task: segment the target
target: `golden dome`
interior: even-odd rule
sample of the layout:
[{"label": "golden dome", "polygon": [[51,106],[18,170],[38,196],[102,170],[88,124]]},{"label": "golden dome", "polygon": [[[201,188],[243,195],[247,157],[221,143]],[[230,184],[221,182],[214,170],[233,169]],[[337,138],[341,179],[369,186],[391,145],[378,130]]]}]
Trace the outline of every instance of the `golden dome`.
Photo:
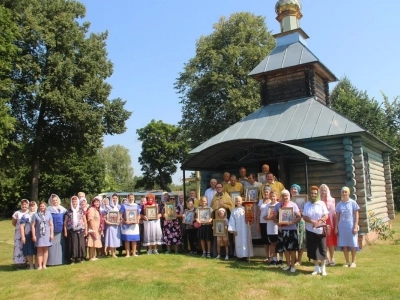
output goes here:
[{"label": "golden dome", "polygon": [[301,10],[301,4],[300,0],[280,0],[276,3],[275,8],[277,15],[279,15],[283,12],[285,12],[291,14],[299,14]]}]

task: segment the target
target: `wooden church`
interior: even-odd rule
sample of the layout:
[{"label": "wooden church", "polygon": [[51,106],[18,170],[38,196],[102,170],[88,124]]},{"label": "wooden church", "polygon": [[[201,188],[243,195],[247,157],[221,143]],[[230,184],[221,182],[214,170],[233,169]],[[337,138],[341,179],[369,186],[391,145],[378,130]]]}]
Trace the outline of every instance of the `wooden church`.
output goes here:
[{"label": "wooden church", "polygon": [[270,165],[270,169],[288,189],[295,182],[300,185],[305,194],[311,185],[327,184],[336,202],[340,201],[340,189],[347,185],[351,191],[351,197],[356,200],[360,207],[360,247],[370,233],[369,222],[369,212],[374,212],[377,217],[387,221],[395,217],[389,156],[392,148],[358,125],[330,108],[329,97],[329,83],[338,80],[335,76],[309,49],[306,42],[308,36],[298,25],[302,16],[300,0],[281,0],[276,3],[275,9],[281,26],[281,33],[274,35],[276,39],[276,46],[269,55],[254,68],[249,75],[259,82],[262,107],[245,118],[208,140],[191,151],[190,156],[182,165],[183,170],[195,170],[201,172],[202,184],[201,190],[203,195],[211,178],[221,179],[223,172],[227,171],[237,175],[240,167],[245,167],[248,172],[261,172],[261,166],[266,163]]}]

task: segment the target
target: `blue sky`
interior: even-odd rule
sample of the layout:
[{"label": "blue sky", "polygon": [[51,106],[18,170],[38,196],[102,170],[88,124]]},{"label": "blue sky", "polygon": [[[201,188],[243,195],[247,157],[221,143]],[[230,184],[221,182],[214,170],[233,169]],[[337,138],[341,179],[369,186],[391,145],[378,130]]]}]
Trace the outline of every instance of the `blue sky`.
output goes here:
[{"label": "blue sky", "polygon": [[[114,63],[114,72],[108,81],[113,87],[110,98],[121,98],[127,101],[126,108],[134,113],[126,123],[128,130],[122,135],[104,137],[104,146],[119,144],[129,148],[135,175],[141,175],[139,160],[141,145],[137,139],[136,130],[145,126],[153,119],[175,124],[181,119],[181,107],[179,97],[173,87],[179,72],[183,71],[184,64],[195,55],[195,43],[200,36],[210,34],[213,30],[212,26],[223,16],[229,17],[233,13],[246,11],[265,17],[268,29],[274,34],[279,32],[279,24],[275,19],[276,15],[274,9],[276,1],[270,0],[248,0],[244,1],[232,0],[227,1],[219,0],[186,1],[180,0],[149,0],[145,1],[127,0],[83,0],[87,10],[85,20],[91,22],[91,32],[109,31],[107,46],[109,58]],[[392,99],[400,94],[399,81],[400,70],[399,50],[398,13],[400,9],[400,1],[394,0],[367,1],[355,0],[301,0],[303,17],[300,22],[301,28],[310,36],[308,47],[339,79],[346,75],[358,89],[367,91],[370,96],[381,100],[381,90]],[[183,173],[179,171],[173,177],[174,183],[179,183]]]}]

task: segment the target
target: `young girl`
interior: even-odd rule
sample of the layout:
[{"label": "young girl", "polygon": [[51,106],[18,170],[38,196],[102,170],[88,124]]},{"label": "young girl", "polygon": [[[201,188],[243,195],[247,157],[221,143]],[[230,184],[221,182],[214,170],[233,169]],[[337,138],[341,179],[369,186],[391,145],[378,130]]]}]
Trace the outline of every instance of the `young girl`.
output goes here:
[{"label": "young girl", "polygon": [[233,210],[231,215],[229,221],[228,231],[234,235],[235,239],[235,251],[236,255],[239,259],[243,259],[254,256],[253,251],[253,247],[252,245],[250,231],[248,227],[245,222],[245,213],[244,208],[242,205],[242,196],[235,196],[235,202],[237,207]]},{"label": "young girl", "polygon": [[34,269],[33,260],[33,256],[36,255],[36,250],[34,244],[32,240],[31,225],[32,217],[36,212],[37,211],[37,207],[36,202],[32,201],[29,204],[29,212],[28,212],[22,216],[20,224],[21,241],[23,245],[23,254],[29,264],[30,269]]},{"label": "young girl", "polygon": [[[190,248],[190,250],[189,254],[197,254],[197,229],[193,224],[183,224],[181,225],[185,226],[187,236]],[[194,203],[193,199],[190,199],[186,201],[187,210],[194,212],[195,212]],[[186,215],[184,213],[183,218],[184,221],[186,219]],[[193,221],[194,223],[194,218]]]},{"label": "young girl", "polygon": [[277,202],[277,194],[273,191],[269,194],[271,202],[267,204],[263,212],[263,218],[266,222],[266,232],[268,245],[267,246],[268,252],[268,256],[270,259],[270,265],[275,265],[278,263],[277,259],[277,255],[275,250],[276,246],[276,243],[278,239],[278,226],[273,219],[275,219],[273,211],[274,211],[274,207]]},{"label": "young girl", "polygon": [[264,218],[267,214],[268,210],[266,209],[267,205],[271,202],[270,197],[271,188],[269,186],[265,186],[264,189],[264,198],[260,200],[258,204],[259,208],[258,222],[259,226],[259,231],[261,234],[261,239],[264,246],[265,251],[266,255],[266,260],[265,258],[264,263],[268,261],[270,256],[269,247],[270,243],[267,236],[267,219]]},{"label": "young girl", "polygon": [[[202,224],[201,225],[198,229],[198,237],[200,240],[201,246],[203,253],[202,257],[212,258],[211,257],[211,242],[213,238],[212,227],[212,220],[211,215],[213,210],[212,208],[207,206],[208,202],[207,198],[204,195],[200,200],[200,205],[196,210],[195,217],[197,222]],[[210,218],[208,219],[208,223],[207,221],[202,223],[200,221],[199,208],[206,209],[208,209]]]},{"label": "young girl", "polygon": [[[229,250],[228,246],[229,247],[227,231],[225,236],[217,236],[217,254],[218,254],[216,258],[219,259],[220,257],[220,252],[221,242],[223,242],[225,249],[226,257],[225,255],[225,260],[229,260],[229,254],[228,256]],[[224,220],[225,222],[225,227],[227,230],[228,225],[228,221],[226,211],[224,208],[219,208],[217,212],[216,220],[217,219]]]}]

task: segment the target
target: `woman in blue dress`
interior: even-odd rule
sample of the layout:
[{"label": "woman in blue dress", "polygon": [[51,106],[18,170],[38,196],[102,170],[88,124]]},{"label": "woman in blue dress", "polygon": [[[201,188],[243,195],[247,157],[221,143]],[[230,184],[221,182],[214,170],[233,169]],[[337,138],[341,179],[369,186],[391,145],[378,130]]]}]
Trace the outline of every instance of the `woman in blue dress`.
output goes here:
[{"label": "woman in blue dress", "polygon": [[107,211],[107,215],[105,219],[106,228],[105,231],[105,246],[108,252],[111,252],[111,256],[114,258],[117,258],[116,253],[116,248],[120,247],[121,243],[120,236],[120,232],[119,227],[120,219],[119,214],[115,222],[109,222],[114,220],[107,219],[110,212],[114,215],[120,211],[120,206],[118,203],[118,194],[113,194],[109,205]]},{"label": "woman in blue dress", "polygon": [[[126,252],[126,257],[134,256],[138,256],[136,253],[136,248],[137,244],[140,240],[139,222],[140,214],[140,206],[134,202],[134,196],[132,193],[128,195],[128,202],[122,205],[120,209],[120,217],[122,225],[121,226],[121,239],[124,243]],[[131,220],[127,218],[127,215],[132,218]]]},{"label": "woman in blue dress", "polygon": [[36,202],[32,201],[29,204],[29,211],[25,214],[22,216],[20,225],[21,235],[21,241],[23,245],[23,254],[29,264],[30,269],[34,269],[34,265],[33,258],[35,254],[36,256],[36,250],[34,244],[32,240],[32,235],[31,231],[32,231],[31,223],[33,215],[37,212],[37,207]]},{"label": "woman in blue dress", "polygon": [[[359,228],[358,224],[359,218],[359,207],[355,200],[350,199],[350,191],[348,187],[343,187],[341,191],[341,200],[336,206],[336,213],[335,218],[336,222],[335,231],[338,236],[338,246],[342,248],[346,262],[345,267],[349,267],[356,268],[356,253],[358,246],[358,234]],[[352,258],[351,263],[350,263],[348,250],[350,249]]]},{"label": "woman in blue dress", "polygon": [[52,244],[53,236],[53,222],[51,213],[46,210],[46,205],[43,201],[39,203],[39,208],[38,212],[33,215],[32,222],[32,239],[37,249],[37,270],[47,269],[46,268],[48,257],[48,249]]},{"label": "woman in blue dress", "polygon": [[49,266],[61,265],[66,263],[66,257],[65,248],[66,250],[65,242],[65,238],[63,232],[64,218],[67,211],[61,204],[60,198],[56,194],[52,194],[48,200],[48,205],[47,211],[52,215],[54,230],[54,237],[52,241],[52,245],[49,249],[49,252],[47,264]]}]

